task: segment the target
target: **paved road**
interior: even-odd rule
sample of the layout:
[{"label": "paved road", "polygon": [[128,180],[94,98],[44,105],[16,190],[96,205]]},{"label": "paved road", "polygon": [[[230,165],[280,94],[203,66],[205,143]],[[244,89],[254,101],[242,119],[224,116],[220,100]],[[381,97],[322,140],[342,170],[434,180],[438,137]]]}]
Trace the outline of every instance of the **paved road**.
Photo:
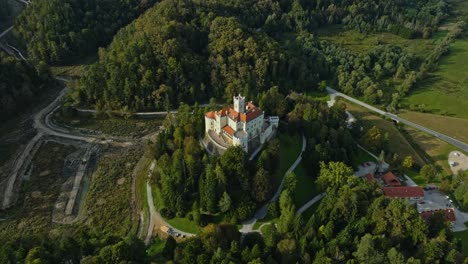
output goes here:
[{"label": "paved road", "polygon": [[326,196],[326,193],[324,192],[320,194],[319,194],[313,198],[301,207],[296,211],[296,215],[300,215],[301,214],[310,207],[314,204],[319,201],[324,197]]},{"label": "paved road", "polygon": [[14,27],[15,26],[12,26],[8,28],[1,33],[0,34],[0,38],[1,38],[10,32]]},{"label": "paved road", "polygon": [[[262,219],[267,215],[268,207],[269,203],[272,202],[276,201],[279,197],[283,188],[284,184],[284,178],[286,177],[283,177],[282,181],[275,194],[268,203],[267,203],[263,206],[257,210],[253,218],[249,220],[243,222],[242,228],[239,231],[242,233],[248,233],[253,232],[253,227],[255,224],[257,220]],[[302,139],[302,148],[300,153],[295,161],[286,172],[284,176],[285,176],[289,173],[295,170],[295,169],[300,163],[302,159],[302,154],[305,150],[307,143],[305,136],[303,134]]]},{"label": "paved road", "polygon": [[468,144],[456,139],[440,133],[415,123],[402,118],[394,114],[387,112],[381,110],[356,99],[339,92],[329,87],[325,88],[332,98],[338,96],[344,98],[350,101],[368,109],[372,111],[396,121],[404,124],[424,132],[434,136],[448,143],[465,151],[468,151]]}]

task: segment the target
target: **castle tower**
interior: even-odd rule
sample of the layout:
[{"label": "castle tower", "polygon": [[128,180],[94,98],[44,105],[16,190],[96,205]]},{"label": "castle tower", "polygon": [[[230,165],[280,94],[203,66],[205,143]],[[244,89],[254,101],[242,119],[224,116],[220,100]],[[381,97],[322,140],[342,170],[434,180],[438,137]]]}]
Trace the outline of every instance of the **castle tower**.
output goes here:
[{"label": "castle tower", "polygon": [[243,97],[239,94],[238,96],[234,96],[233,98],[234,104],[234,110],[237,112],[241,113],[245,113],[245,97]]}]

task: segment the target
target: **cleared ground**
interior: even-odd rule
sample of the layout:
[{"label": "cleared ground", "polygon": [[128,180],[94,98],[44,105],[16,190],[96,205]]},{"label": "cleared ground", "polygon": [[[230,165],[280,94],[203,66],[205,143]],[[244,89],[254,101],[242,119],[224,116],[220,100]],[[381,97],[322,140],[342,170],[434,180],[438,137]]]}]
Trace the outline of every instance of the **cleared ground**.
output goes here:
[{"label": "cleared ground", "polygon": [[66,76],[74,78],[78,78],[82,76],[85,72],[88,66],[98,61],[98,55],[96,54],[92,54],[88,56],[80,59],[68,65],[66,65],[54,66],[50,67],[53,74],[57,76]]},{"label": "cleared ground", "polygon": [[[453,117],[443,116],[432,114],[423,113],[407,111],[402,111],[398,115],[401,117],[436,131],[464,142],[468,142],[468,119],[465,119]],[[468,114],[468,98],[465,103],[466,103],[465,110]]]}]

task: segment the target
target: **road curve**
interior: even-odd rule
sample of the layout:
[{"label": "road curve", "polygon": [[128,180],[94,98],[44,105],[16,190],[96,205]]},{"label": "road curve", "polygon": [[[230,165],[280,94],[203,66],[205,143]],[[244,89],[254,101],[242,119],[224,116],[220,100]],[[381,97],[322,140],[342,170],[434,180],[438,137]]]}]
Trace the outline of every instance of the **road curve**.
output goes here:
[{"label": "road curve", "polygon": [[384,111],[351,97],[337,91],[327,86],[326,90],[330,94],[332,98],[338,96],[346,99],[370,110],[386,117],[414,128],[434,136],[450,144],[463,150],[468,152],[468,144],[461,141],[438,132],[412,122],[402,118],[394,114]]}]

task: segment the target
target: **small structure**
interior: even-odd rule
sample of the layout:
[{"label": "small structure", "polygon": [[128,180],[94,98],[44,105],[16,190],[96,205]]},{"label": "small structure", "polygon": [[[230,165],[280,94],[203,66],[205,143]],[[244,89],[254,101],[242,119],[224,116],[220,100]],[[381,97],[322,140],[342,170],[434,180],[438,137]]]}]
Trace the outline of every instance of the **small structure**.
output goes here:
[{"label": "small structure", "polygon": [[423,219],[427,220],[433,215],[438,212],[443,211],[446,221],[455,222],[456,220],[456,218],[454,210],[452,208],[448,208],[446,209],[442,209],[426,211],[420,213],[420,215]]},{"label": "small structure", "polygon": [[396,176],[391,172],[389,171],[383,175],[383,179],[386,185],[388,186],[392,186],[397,187],[395,186],[400,186],[402,185],[400,181],[397,176]]},{"label": "small structure", "polygon": [[366,175],[366,180],[370,183],[375,181],[375,178],[373,174],[370,173]]},{"label": "small structure", "polygon": [[274,130],[278,127],[279,119],[277,116],[273,116],[265,118],[264,112],[251,102],[245,102],[245,98],[240,95],[233,97],[233,106],[225,107],[218,111],[210,111],[205,114],[205,131],[209,139],[215,143],[215,145],[224,148],[231,145],[236,146],[241,146],[244,151],[249,152],[249,144],[254,140],[258,140],[261,145],[269,140],[273,134]]},{"label": "small structure", "polygon": [[424,192],[422,188],[418,186],[403,186],[399,187],[383,187],[383,189],[385,197],[390,198],[402,198],[412,200],[420,200],[424,199]]}]

